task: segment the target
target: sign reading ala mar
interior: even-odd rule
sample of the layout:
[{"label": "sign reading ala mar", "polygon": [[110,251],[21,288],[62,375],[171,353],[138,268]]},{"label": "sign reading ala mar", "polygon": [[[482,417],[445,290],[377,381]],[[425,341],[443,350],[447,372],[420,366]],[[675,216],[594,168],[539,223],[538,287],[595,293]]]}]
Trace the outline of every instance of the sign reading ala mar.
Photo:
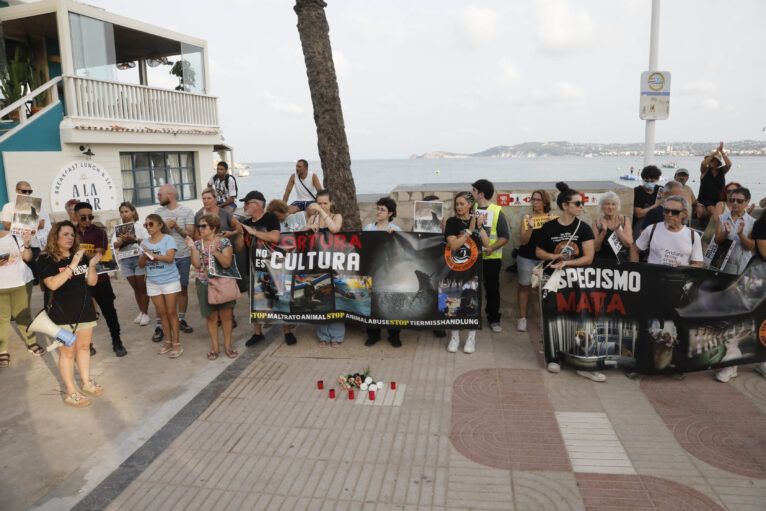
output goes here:
[{"label": "sign reading ala mar", "polygon": [[669,116],[670,80],[671,76],[669,71],[647,71],[642,73],[641,78],[640,101],[640,119],[645,120],[666,120]]},{"label": "sign reading ala mar", "polygon": [[75,199],[91,204],[94,211],[117,209],[116,190],[111,178],[105,169],[92,161],[74,161],[60,170],[53,179],[51,190],[51,210],[61,212],[65,210],[65,203],[71,199]]}]

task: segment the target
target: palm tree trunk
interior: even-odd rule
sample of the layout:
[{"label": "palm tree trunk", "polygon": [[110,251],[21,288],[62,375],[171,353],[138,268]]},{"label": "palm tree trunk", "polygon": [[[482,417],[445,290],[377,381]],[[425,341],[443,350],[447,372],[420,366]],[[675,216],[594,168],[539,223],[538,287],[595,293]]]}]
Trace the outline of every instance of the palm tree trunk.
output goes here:
[{"label": "palm tree trunk", "polygon": [[343,230],[362,230],[361,221],[356,198],[356,190],[350,166],[350,158],[329,35],[329,27],[324,10],[327,4],[322,0],[297,0],[294,9],[298,18],[298,29],[305,61],[317,132],[319,153],[324,176],[324,187],[331,191],[337,212],[343,215]]}]

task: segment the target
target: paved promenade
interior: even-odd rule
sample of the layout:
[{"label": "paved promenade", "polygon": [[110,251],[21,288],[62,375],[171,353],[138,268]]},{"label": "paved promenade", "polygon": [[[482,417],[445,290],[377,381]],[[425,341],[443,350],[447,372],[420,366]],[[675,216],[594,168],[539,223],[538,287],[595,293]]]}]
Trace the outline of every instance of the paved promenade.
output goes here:
[{"label": "paved promenade", "polygon": [[[609,371],[607,383],[593,383],[566,369],[554,376],[543,369],[539,330],[517,334],[511,301],[503,302],[503,333],[478,332],[476,354],[447,353],[445,341],[427,332],[403,331],[403,348],[393,349],[385,339],[372,348],[363,347],[364,331],[352,326],[342,348],[318,348],[311,326],[299,326],[297,346],[286,346],[275,328],[263,346],[249,349],[239,345],[243,356],[236,362],[204,360],[207,343],[198,318],[193,342],[179,361],[158,360],[148,339],[126,343],[131,356],[118,360],[104,346],[95,363],[107,390],[87,411],[66,408],[44,388],[25,392],[13,402],[15,421],[36,426],[25,433],[3,418],[2,479],[18,474],[22,486],[30,475],[21,452],[6,463],[17,435],[37,442],[33,458],[40,477],[56,477],[32,500],[18,497],[15,487],[1,486],[4,496],[10,490],[14,509],[25,509],[35,502],[44,509],[175,510],[215,509],[418,510],[761,510],[766,508],[766,381],[746,366],[731,384],[715,383],[710,372],[690,374],[682,382],[664,376],[629,380],[619,371]],[[341,373],[361,371],[368,366],[377,380],[396,381],[398,389],[379,392],[374,402],[359,391],[352,402],[335,382]],[[60,445],[82,419],[107,424],[98,432],[89,431],[86,441],[114,451],[113,456],[73,454]],[[123,430],[105,418],[125,415]],[[125,400],[150,400],[153,406],[125,405]],[[516,295],[511,281],[503,286],[503,295]],[[328,388],[336,388],[337,398],[328,400]],[[149,425],[143,423],[137,409],[145,410]],[[315,389],[319,379],[325,381],[325,391]],[[70,472],[49,470],[69,464]],[[10,406],[7,395],[0,404]]]}]

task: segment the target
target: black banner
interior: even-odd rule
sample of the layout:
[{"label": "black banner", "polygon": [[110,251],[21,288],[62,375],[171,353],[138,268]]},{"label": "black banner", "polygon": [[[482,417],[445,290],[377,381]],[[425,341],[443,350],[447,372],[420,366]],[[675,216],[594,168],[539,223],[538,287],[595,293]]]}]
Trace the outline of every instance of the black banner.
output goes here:
[{"label": "black banner", "polygon": [[282,234],[278,246],[262,242],[250,247],[250,283],[251,319],[262,321],[295,321],[306,322],[349,321],[377,327],[467,329],[481,329],[481,250],[472,238],[455,253],[448,251],[442,234],[367,231],[337,233],[308,231]]},{"label": "black banner", "polygon": [[543,329],[546,360],[563,362],[579,369],[594,370],[606,367],[623,367],[639,373],[669,373],[688,372],[766,360],[766,261],[753,261],[741,276],[717,273],[701,268],[682,267],[678,268],[648,264],[596,261],[589,267],[565,268],[558,281],[558,291],[541,290]]}]

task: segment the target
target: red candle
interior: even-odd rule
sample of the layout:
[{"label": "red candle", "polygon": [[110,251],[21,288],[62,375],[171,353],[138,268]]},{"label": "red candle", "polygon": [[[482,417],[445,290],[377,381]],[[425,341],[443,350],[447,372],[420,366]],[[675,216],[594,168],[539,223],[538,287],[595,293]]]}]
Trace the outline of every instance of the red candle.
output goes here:
[{"label": "red candle", "polygon": [[317,383],[317,387],[320,391],[321,390],[324,388],[324,384],[322,380],[319,380]]},{"label": "red candle", "polygon": [[369,396],[370,401],[371,400],[375,400],[375,391],[370,391],[368,392]]},{"label": "red candle", "polygon": [[354,400],[355,398],[355,394],[353,389],[349,389],[348,394],[349,401],[350,400]]},{"label": "red candle", "polygon": [[335,397],[335,391],[334,389],[330,389],[329,392],[329,397],[330,399],[334,399]]},{"label": "red candle", "polygon": [[397,389],[396,388],[396,382],[392,381],[391,380],[390,387],[393,390]]}]

